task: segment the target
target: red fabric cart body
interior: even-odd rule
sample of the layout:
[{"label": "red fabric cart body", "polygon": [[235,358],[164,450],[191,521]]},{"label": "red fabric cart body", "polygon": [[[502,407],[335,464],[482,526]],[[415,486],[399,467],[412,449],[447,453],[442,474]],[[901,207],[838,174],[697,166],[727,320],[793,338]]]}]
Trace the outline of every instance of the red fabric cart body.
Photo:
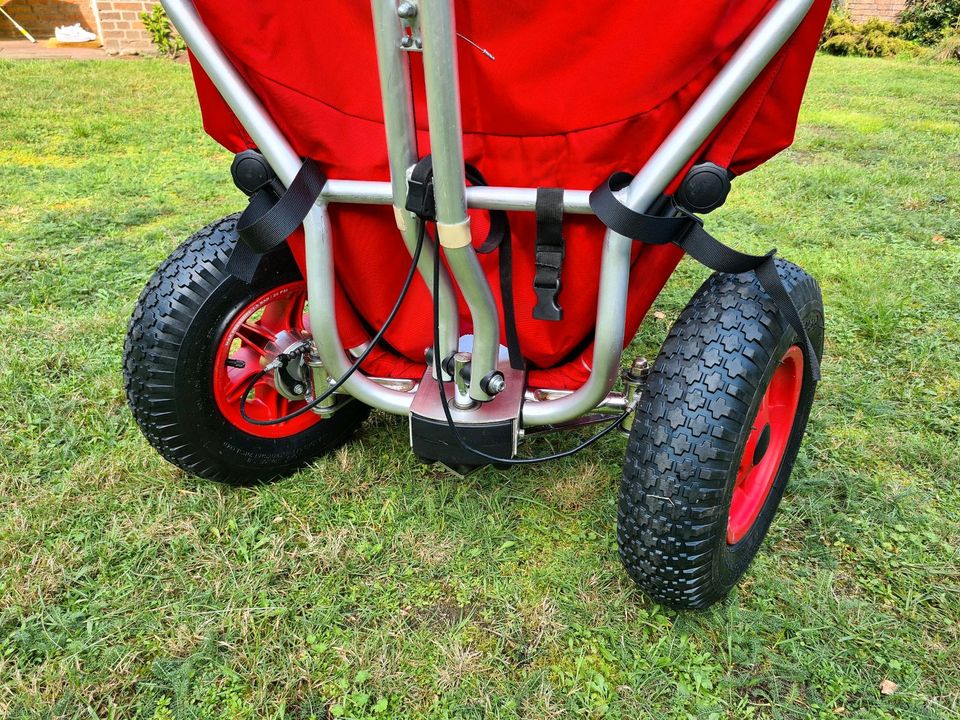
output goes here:
[{"label": "red fabric cart body", "polygon": [[[773,4],[773,0],[718,0],[702,3],[605,2],[596,4],[457,1],[457,31],[496,56],[494,61],[463,40],[459,44],[461,96],[466,161],[478,167],[492,186],[593,188],[616,170],[638,171]],[[318,3],[301,0],[267,4],[256,0],[195,0],[199,13],[299,154],[317,160],[331,179],[389,180],[370,8],[367,2]],[[516,314],[523,353],[531,367],[529,382],[534,387],[577,388],[590,372],[603,227],[593,216],[566,216],[564,228],[566,251],[560,298],[565,318],[558,323],[532,319],[535,227],[533,213],[511,213]],[[712,161],[739,174],[755,167],[792,143],[799,106],[830,0],[816,0],[810,16],[708,141],[696,159]],[[330,206],[338,283],[337,319],[346,346],[359,346],[381,325],[399,293],[409,257],[389,207],[334,205]],[[432,304],[427,287],[418,278],[385,340],[391,349],[373,353],[363,368],[374,375],[419,378],[423,373],[423,350],[432,344]],[[682,256],[679,248],[637,244],[633,258],[625,337],[630,340]],[[193,63],[206,132],[233,152],[254,146],[200,67]],[[421,156],[429,152],[425,101],[419,55],[411,53]],[[500,298],[497,256],[479,256],[496,298]],[[486,213],[473,211],[474,243],[483,243],[487,226]],[[470,316],[461,298],[461,333],[470,333]],[[303,269],[302,238],[293,237],[290,244]]]}]

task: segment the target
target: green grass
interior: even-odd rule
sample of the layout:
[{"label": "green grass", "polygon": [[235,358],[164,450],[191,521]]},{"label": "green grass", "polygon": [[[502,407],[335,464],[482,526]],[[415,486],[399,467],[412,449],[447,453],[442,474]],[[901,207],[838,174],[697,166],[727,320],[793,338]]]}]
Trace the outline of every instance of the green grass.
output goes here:
[{"label": "green grass", "polygon": [[[353,444],[287,480],[258,489],[234,489],[189,478],[159,459],[136,430],[122,396],[120,357],[126,322],[140,289],[163,258],[191,231],[243,205],[227,176],[229,157],[202,134],[187,67],[160,61],[97,63],[0,63],[0,689],[0,716],[79,718],[523,718],[756,717],[801,718],[957,717],[960,702],[960,68],[916,63],[818,58],[795,147],[737,183],[733,200],[709,222],[735,245],[757,251],[774,244],[821,280],[827,305],[828,343],[821,395],[782,510],[754,566],[728,601],[703,614],[678,614],[656,606],[632,587],[615,557],[615,500],[625,442],[617,438],[564,463],[507,473],[484,471],[461,481],[417,464],[408,452],[403,421],[376,415]],[[635,343],[636,352],[653,357],[668,327],[707,272],[685,261]],[[885,679],[898,685],[892,696],[880,693]]]}]

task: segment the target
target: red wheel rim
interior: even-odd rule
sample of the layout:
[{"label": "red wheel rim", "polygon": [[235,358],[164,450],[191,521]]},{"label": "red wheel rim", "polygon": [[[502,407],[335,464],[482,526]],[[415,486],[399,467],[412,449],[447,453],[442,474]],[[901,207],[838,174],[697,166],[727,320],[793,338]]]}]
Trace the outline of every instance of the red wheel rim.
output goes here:
[{"label": "red wheel rim", "polygon": [[[305,313],[307,295],[305,282],[297,281],[274,289],[258,297],[237,313],[218,342],[213,371],[213,388],[215,401],[224,418],[237,428],[251,435],[266,438],[285,438],[299,433],[319,422],[320,416],[309,412],[286,422],[274,425],[257,425],[247,421],[240,415],[240,399],[251,378],[282,351],[306,335],[307,319]],[[276,390],[273,373],[268,373],[253,386],[245,405],[246,415],[255,420],[275,420],[304,406],[305,400],[290,401]]]},{"label": "red wheel rim", "polygon": [[799,404],[803,378],[803,353],[797,345],[788,349],[770,381],[759,406],[739,467],[729,513],[727,529],[727,544],[733,545],[739,542],[750,532],[766,501],[780,468],[790,437]]}]

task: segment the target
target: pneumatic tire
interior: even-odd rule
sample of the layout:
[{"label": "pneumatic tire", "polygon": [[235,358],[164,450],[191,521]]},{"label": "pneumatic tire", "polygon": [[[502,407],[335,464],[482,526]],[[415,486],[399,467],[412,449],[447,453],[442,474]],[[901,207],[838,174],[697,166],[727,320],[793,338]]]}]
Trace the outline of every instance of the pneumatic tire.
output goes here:
[{"label": "pneumatic tire", "polygon": [[[279,346],[304,333],[306,292],[300,272],[286,248],[266,255],[250,285],[226,272],[226,264],[238,239],[235,214],[208,226],[190,237],[161,265],[142,292],[130,321],[124,348],[124,380],[128,402],[137,423],[147,440],[164,458],[192,475],[234,484],[250,484],[282,477],[342,444],[366,418],[370,409],[358,402],[349,402],[327,419],[311,413],[279,425],[256,425],[246,421],[239,411],[239,395]],[[305,403],[282,397],[273,386],[273,374],[266,374],[247,395],[245,414],[257,420],[282,418]]]},{"label": "pneumatic tire", "polygon": [[[759,548],[781,500],[802,441],[814,397],[815,384],[803,370],[801,342],[752,274],[734,275],[716,273],[703,284],[674,324],[647,380],[630,435],[618,504],[618,543],[621,560],[632,579],[654,600],[676,608],[704,609],[723,598],[743,575]],[[824,318],[822,298],[816,281],[795,265],[778,259],[777,267],[818,352],[822,356]]]}]

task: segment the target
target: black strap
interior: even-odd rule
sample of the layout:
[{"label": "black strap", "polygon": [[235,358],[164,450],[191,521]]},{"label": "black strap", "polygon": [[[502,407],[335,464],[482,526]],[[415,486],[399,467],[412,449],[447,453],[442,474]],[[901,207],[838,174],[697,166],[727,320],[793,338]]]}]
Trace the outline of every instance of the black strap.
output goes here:
[{"label": "black strap", "polygon": [[[504,329],[510,365],[513,369],[524,370],[524,362],[516,323],[512,271],[512,244],[508,217],[504,211],[490,210],[489,215],[489,230],[485,241],[475,251],[480,254],[487,254],[499,249],[498,263],[504,319]],[[436,221],[436,209],[433,188],[433,172],[432,157],[428,154],[414,166],[408,181],[408,193],[406,209],[426,221]],[[488,184],[480,171],[473,165],[465,163],[465,178],[472,186],[487,186]]]},{"label": "black strap", "polygon": [[326,178],[316,163],[308,158],[304,162],[293,181],[281,197],[277,200],[271,190],[263,189],[254,194],[239,221],[237,228],[242,239],[255,251],[264,254],[276,248],[298,229],[319,197],[326,182]]},{"label": "black strap", "polygon": [[227,264],[227,271],[246,282],[251,282],[262,257],[284,243],[301,225],[321,193],[327,179],[316,163],[309,158],[304,161],[293,182],[279,198],[270,185],[266,185],[252,195],[248,205],[238,220],[237,229],[242,242],[237,244]]},{"label": "black strap", "polygon": [[[501,211],[491,211],[491,226],[494,213],[499,212],[503,217],[505,233],[499,236],[503,239],[498,244],[499,249],[498,264],[502,303],[504,316],[504,328],[509,360],[512,369],[523,370],[525,366],[516,322],[513,286],[512,263],[512,245],[510,232],[506,214]],[[488,248],[492,236],[488,236],[487,241],[476,251],[480,253],[490,253],[496,246]]]},{"label": "black strap", "polygon": [[724,273],[737,274],[753,271],[761,285],[803,344],[807,372],[814,381],[820,381],[821,373],[816,350],[797,309],[785,287],[774,262],[775,249],[762,256],[749,255],[726,246],[707,232],[700,219],[671,202],[673,213],[666,215],[651,215],[634,211],[622,204],[615,195],[617,191],[627,186],[632,179],[628,173],[617,173],[590,194],[590,205],[596,215],[608,228],[622,235],[645,243],[659,245],[674,243],[696,260],[713,270]]},{"label": "black strap", "polygon": [[561,272],[565,251],[564,240],[562,232],[563,214],[563,190],[556,188],[538,188],[535,207],[537,227],[535,264],[536,268],[534,287],[537,298],[537,303],[533,310],[533,317],[540,320],[555,321],[562,321],[563,311],[557,302],[561,287]]},{"label": "black strap", "polygon": [[243,282],[251,285],[264,255],[251,249],[246,243],[241,241],[237,243],[231,253],[226,266],[226,272],[236,277]]}]

